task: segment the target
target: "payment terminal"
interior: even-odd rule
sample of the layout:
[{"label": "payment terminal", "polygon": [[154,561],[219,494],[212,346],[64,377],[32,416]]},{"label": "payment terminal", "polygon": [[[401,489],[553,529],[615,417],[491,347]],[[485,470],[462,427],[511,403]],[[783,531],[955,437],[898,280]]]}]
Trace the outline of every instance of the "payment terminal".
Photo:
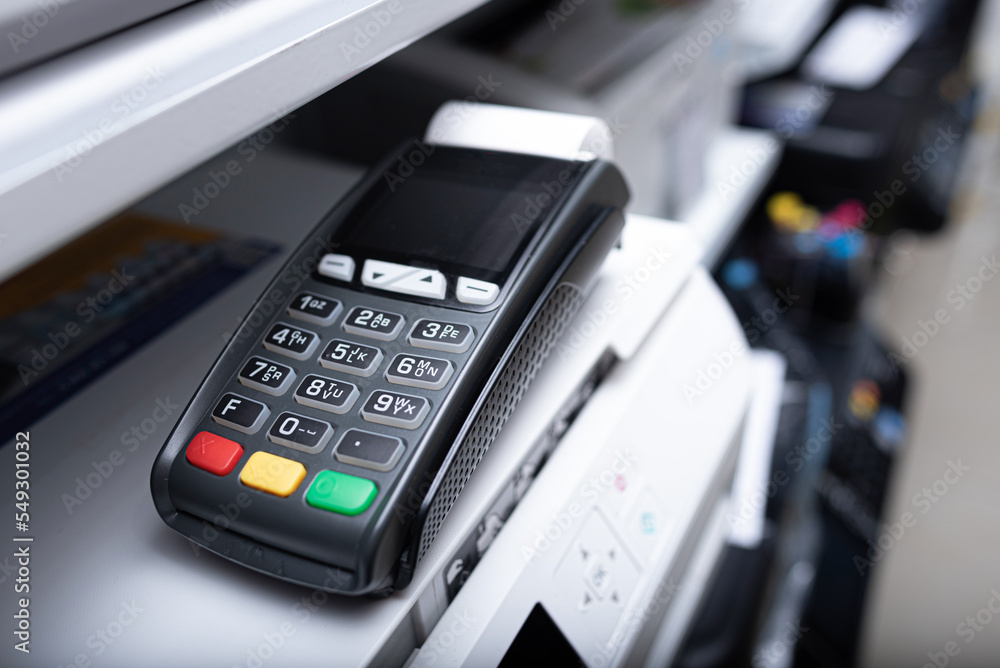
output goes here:
[{"label": "payment terminal", "polygon": [[201,547],[251,569],[288,581],[351,595],[384,595],[406,586],[451,506],[581,302],[600,264],[620,235],[628,190],[616,166],[598,158],[564,159],[431,144],[413,140],[395,150],[326,215],[273,279],[211,369],[156,459],[150,480],[154,502],[165,523]]}]

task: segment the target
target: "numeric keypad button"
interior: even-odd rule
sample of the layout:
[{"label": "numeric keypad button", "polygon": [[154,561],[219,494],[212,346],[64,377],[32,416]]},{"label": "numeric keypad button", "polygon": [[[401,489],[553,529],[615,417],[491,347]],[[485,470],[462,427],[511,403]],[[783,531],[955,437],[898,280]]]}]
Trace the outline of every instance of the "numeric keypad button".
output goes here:
[{"label": "numeric keypad button", "polygon": [[334,452],[335,459],[343,463],[385,472],[394,468],[405,450],[402,440],[396,437],[364,431],[357,429],[349,429],[341,438]]},{"label": "numeric keypad button", "polygon": [[415,323],[408,337],[409,343],[416,347],[454,353],[462,353],[468,350],[474,338],[474,333],[472,327],[466,324],[456,323],[427,319],[421,319]]},{"label": "numeric keypad button", "polygon": [[325,368],[365,377],[371,376],[379,366],[383,358],[383,352],[377,348],[339,339],[334,339],[329,342],[320,357],[320,364]]},{"label": "numeric keypad button", "polygon": [[279,322],[273,325],[264,339],[263,344],[267,350],[291,357],[298,360],[305,360],[312,356],[319,344],[319,336],[311,331],[300,329],[294,326]]},{"label": "numeric keypad button", "polygon": [[343,325],[344,331],[350,333],[386,341],[390,341],[396,338],[401,330],[404,322],[403,315],[362,306],[352,308],[345,319]]},{"label": "numeric keypad button", "polygon": [[238,381],[245,386],[275,396],[279,396],[285,393],[295,378],[295,373],[292,368],[261,357],[254,356],[249,359],[238,374]]},{"label": "numeric keypad button", "polygon": [[430,402],[422,397],[376,389],[368,398],[361,410],[361,415],[364,420],[375,423],[407,429],[417,429],[422,423],[430,410]]},{"label": "numeric keypad button", "polygon": [[360,394],[357,386],[346,382],[313,374],[305,377],[294,393],[294,397],[297,402],[303,405],[338,414],[344,414],[352,408]]},{"label": "numeric keypad button", "polygon": [[215,422],[246,434],[252,434],[257,432],[270,415],[270,410],[265,404],[231,393],[226,393],[218,402],[212,412],[212,417]]},{"label": "numeric keypad button", "polygon": [[442,389],[453,374],[454,367],[450,361],[434,358],[401,353],[395,356],[386,371],[385,376],[390,383],[430,389]]},{"label": "numeric keypad button", "polygon": [[293,298],[287,308],[288,315],[294,318],[322,326],[332,325],[341,310],[341,304],[338,300],[308,292],[301,292]]},{"label": "numeric keypad button", "polygon": [[281,412],[268,431],[268,437],[273,443],[308,453],[316,453],[321,451],[329,441],[333,434],[333,428],[329,423],[290,412]]}]

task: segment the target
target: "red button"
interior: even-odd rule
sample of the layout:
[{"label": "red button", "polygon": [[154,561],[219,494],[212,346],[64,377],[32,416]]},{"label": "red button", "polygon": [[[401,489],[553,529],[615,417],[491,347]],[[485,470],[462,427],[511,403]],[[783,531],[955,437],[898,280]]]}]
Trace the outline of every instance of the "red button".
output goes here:
[{"label": "red button", "polygon": [[236,442],[206,431],[202,431],[195,435],[186,450],[186,456],[189,462],[197,467],[219,476],[225,476],[231,472],[243,454],[243,447]]}]

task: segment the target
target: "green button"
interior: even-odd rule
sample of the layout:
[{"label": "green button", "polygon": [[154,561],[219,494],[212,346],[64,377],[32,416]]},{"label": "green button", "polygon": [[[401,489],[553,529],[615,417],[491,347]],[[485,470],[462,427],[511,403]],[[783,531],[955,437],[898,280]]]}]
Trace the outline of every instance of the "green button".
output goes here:
[{"label": "green button", "polygon": [[351,516],[357,515],[367,509],[377,495],[377,487],[372,481],[362,478],[326,469],[318,474],[307,491],[306,498],[308,504],[314,507]]}]

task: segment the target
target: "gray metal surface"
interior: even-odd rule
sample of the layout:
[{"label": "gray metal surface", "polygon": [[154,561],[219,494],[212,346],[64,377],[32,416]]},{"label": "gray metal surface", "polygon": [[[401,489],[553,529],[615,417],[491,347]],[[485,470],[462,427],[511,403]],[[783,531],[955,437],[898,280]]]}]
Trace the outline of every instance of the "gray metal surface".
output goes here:
[{"label": "gray metal surface", "polygon": [[13,273],[105,216],[123,208],[265,125],[279,132],[288,113],[415,40],[475,7],[485,0],[208,0],[190,5],[59,58],[28,69],[0,82],[0,279]]},{"label": "gray metal surface", "polygon": [[5,37],[0,44],[0,76],[130,26],[186,4],[192,0],[145,0],[138,2],[127,0],[5,0],[0,6],[0,35]]}]

